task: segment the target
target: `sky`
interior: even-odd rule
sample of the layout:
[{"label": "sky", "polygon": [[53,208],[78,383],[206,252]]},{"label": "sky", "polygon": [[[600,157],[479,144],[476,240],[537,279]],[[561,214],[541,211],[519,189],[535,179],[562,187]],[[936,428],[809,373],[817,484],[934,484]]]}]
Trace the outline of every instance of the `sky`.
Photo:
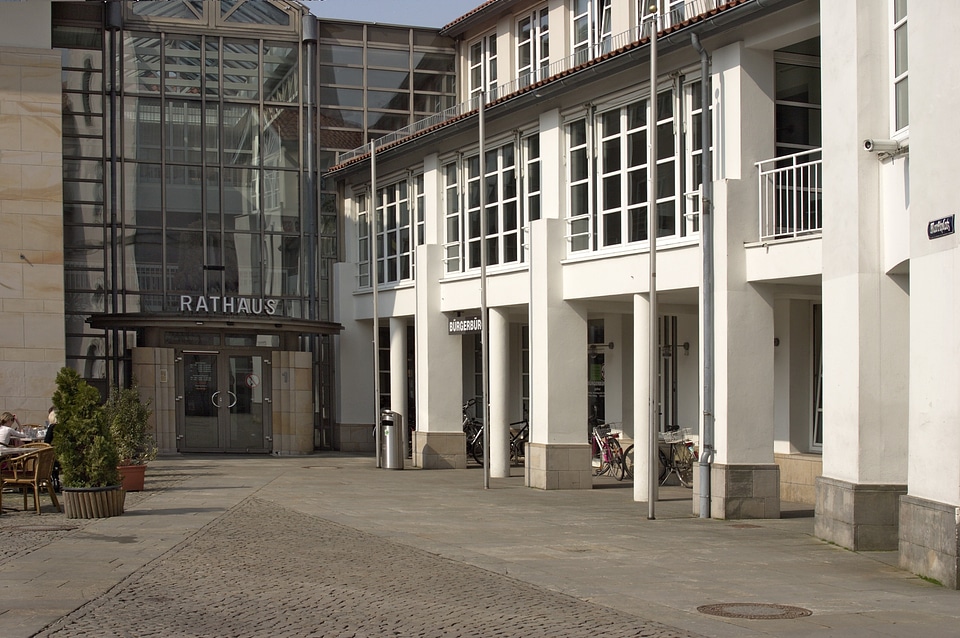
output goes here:
[{"label": "sky", "polygon": [[321,18],[331,18],[411,26],[442,27],[467,13],[482,4],[486,0],[323,0],[304,2],[314,14]]}]

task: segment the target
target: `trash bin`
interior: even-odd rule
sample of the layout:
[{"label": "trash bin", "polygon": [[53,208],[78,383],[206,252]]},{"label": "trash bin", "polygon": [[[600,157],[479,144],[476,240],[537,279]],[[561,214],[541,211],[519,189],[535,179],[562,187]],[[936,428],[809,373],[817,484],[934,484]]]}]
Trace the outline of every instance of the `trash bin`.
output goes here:
[{"label": "trash bin", "polygon": [[385,409],[380,414],[381,440],[381,467],[385,469],[404,469],[403,418],[401,414]]}]

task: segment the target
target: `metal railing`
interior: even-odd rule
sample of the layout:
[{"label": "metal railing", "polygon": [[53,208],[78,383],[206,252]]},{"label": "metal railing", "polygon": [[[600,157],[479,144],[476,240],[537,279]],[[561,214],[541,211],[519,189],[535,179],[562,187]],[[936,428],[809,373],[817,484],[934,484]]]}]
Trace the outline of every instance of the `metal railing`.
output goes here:
[{"label": "metal railing", "polygon": [[790,155],[756,162],[759,173],[759,240],[764,241],[796,237],[822,232],[822,149],[814,149]]},{"label": "metal railing", "polygon": [[[518,78],[500,85],[484,94],[487,104],[523,90],[535,83],[558,75],[590,61],[639,41],[650,34],[652,21],[646,20],[641,24],[621,33],[603,39],[589,48],[578,51],[548,66],[536,69]],[[404,127],[373,141],[374,147],[379,149],[479,109],[479,95],[475,95],[468,100]],[[671,9],[660,16],[660,29],[666,29],[682,22],[686,19],[705,13],[722,5],[725,0],[693,0]],[[339,154],[337,163],[342,164],[370,152],[370,144]]]}]

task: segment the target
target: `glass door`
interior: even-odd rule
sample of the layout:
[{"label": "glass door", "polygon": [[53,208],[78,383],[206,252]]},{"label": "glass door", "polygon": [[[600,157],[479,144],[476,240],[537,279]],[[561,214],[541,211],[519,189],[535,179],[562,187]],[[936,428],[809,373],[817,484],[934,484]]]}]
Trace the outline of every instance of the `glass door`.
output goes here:
[{"label": "glass door", "polygon": [[177,397],[182,405],[182,417],[179,421],[178,436],[181,449],[187,451],[219,451],[221,446],[219,420],[220,407],[218,401],[220,392],[218,359],[220,354],[216,352],[184,352],[181,361],[181,384],[182,394]]},{"label": "glass door", "polygon": [[271,408],[269,362],[260,354],[253,352],[183,351],[178,369],[181,392],[177,399],[181,405],[178,423],[179,447],[181,451],[196,452],[270,453],[272,447]]},{"label": "glass door", "polygon": [[228,375],[225,395],[219,401],[225,405],[227,421],[227,451],[260,452],[271,452],[271,447],[266,424],[269,411],[270,397],[264,393],[265,386],[264,359],[260,354],[231,354],[224,357]]}]

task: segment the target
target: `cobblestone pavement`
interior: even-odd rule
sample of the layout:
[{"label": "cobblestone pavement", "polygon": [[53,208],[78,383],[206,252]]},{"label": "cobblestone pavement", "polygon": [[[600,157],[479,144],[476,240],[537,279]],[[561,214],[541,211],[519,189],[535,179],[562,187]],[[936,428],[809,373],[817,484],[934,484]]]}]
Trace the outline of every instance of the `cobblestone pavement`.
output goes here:
[{"label": "cobblestone pavement", "polygon": [[[65,537],[71,533],[84,528],[97,519],[67,519],[54,505],[46,493],[41,494],[40,501],[42,514],[37,517],[32,492],[27,496],[27,508],[23,510],[23,497],[18,493],[9,492],[3,494],[3,510],[0,516],[0,565]],[[174,470],[151,469],[145,491],[127,493],[125,499],[125,508],[134,507],[157,492],[168,489],[189,479],[189,474]],[[63,507],[62,497],[59,497],[61,508]]]},{"label": "cobblestone pavement", "polygon": [[[694,635],[460,563],[251,497],[107,593],[36,635],[45,637],[130,636],[357,636],[564,636],[568,637],[641,636],[685,637]],[[271,529],[271,538],[265,542],[264,529]]]}]

